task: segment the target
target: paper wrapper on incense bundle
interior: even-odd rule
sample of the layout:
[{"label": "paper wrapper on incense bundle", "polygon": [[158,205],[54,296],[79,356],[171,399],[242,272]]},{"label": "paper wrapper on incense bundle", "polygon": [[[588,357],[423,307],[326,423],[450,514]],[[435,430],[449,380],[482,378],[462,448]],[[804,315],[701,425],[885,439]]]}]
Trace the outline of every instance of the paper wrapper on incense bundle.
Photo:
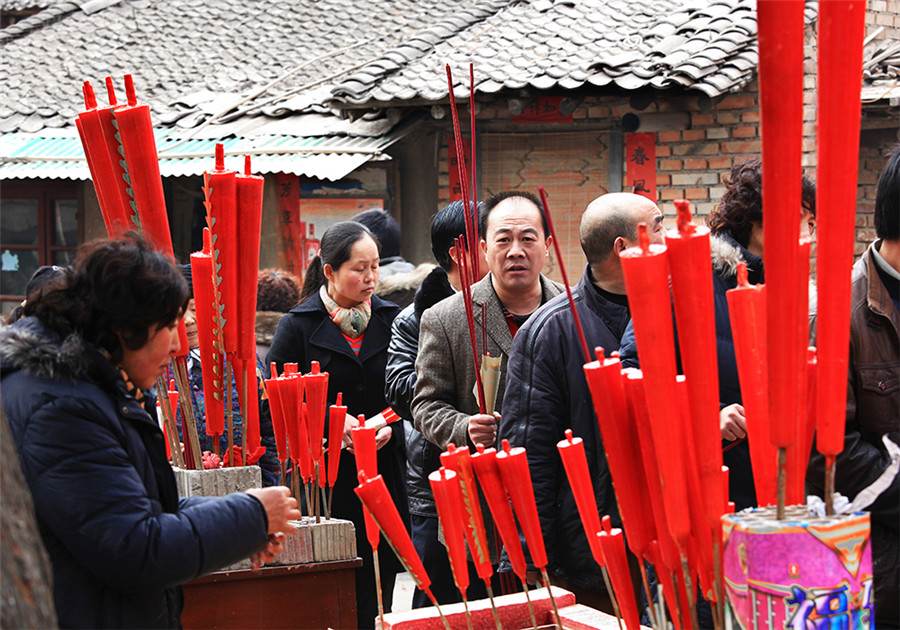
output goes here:
[{"label": "paper wrapper on incense bundle", "polygon": [[722,517],[724,550],[723,555],[727,615],[739,628],[871,628],[874,620],[872,553],[870,541],[870,522],[868,512],[824,517],[811,516],[804,506],[788,506],[785,520],[776,520],[775,508],[753,509]]}]

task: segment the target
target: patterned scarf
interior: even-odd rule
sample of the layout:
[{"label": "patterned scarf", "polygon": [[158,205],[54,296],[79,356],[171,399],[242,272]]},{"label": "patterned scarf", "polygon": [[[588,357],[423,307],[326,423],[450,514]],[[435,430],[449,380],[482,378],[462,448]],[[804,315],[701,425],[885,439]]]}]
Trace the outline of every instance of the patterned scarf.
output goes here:
[{"label": "patterned scarf", "polygon": [[[115,366],[118,370],[124,382],[127,394],[140,403],[143,408],[149,412],[149,405],[150,399],[144,393],[144,392],[133,383],[125,369],[119,366]],[[98,347],[97,349],[104,358],[111,362],[111,355],[106,349]]]},{"label": "patterned scarf", "polygon": [[371,301],[367,300],[352,308],[340,307],[328,294],[324,285],[320,287],[319,294],[332,320],[346,336],[356,339],[365,332],[371,316]]}]

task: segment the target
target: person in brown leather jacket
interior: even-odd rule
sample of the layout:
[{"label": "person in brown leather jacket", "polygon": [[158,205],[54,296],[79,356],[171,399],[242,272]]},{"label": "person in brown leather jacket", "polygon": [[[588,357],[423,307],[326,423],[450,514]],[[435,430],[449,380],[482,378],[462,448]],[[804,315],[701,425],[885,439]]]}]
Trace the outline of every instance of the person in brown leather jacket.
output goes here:
[{"label": "person in brown leather jacket", "polygon": [[[884,489],[865,510],[871,513],[871,537],[874,579],[875,628],[898,627],[900,620],[900,476],[888,472],[891,458],[884,440],[900,444],[900,295],[900,149],[896,149],[879,179],[875,210],[875,224],[877,239],[854,265],[852,276],[851,319],[851,340],[845,440],[844,451],[837,457],[835,489],[852,501],[863,490],[872,486],[872,494]],[[815,452],[808,469],[807,482],[821,496],[824,477],[824,458]]]}]

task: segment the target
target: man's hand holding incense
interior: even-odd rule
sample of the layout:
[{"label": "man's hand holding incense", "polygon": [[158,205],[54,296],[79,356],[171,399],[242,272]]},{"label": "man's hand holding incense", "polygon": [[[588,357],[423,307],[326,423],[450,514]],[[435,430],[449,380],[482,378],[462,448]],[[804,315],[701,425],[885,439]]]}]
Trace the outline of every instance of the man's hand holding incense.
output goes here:
[{"label": "man's hand holding incense", "polygon": [[727,406],[720,411],[720,421],[721,437],[726,440],[733,441],[746,437],[746,420],[743,406],[735,403]]},{"label": "man's hand holding incense", "polygon": [[469,438],[474,445],[481,444],[488,448],[496,443],[499,422],[501,415],[495,411],[493,415],[483,414],[477,414],[469,417],[468,424],[468,432]]}]

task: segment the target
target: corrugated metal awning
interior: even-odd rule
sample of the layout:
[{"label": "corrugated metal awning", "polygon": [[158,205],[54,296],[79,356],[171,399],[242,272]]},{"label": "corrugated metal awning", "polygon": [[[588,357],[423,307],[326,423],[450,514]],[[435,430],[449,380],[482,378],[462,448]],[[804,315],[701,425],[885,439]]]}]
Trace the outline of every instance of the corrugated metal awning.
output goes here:
[{"label": "corrugated metal awning", "polygon": [[[239,171],[243,169],[242,155],[251,155],[253,174],[276,173],[280,172],[332,181],[339,180],[369,161],[390,160],[384,150],[409,132],[411,126],[401,125],[388,133],[377,137],[350,137],[346,136],[302,137],[283,135],[265,135],[237,138],[208,138],[183,141],[169,129],[156,129],[155,136],[160,162],[160,172],[163,177],[197,175],[212,169],[216,142],[221,142],[225,148],[226,166]],[[55,137],[23,133],[0,134],[0,180],[39,178],[89,180],[90,174],[79,139],[72,128],[71,133],[61,132]]]}]

